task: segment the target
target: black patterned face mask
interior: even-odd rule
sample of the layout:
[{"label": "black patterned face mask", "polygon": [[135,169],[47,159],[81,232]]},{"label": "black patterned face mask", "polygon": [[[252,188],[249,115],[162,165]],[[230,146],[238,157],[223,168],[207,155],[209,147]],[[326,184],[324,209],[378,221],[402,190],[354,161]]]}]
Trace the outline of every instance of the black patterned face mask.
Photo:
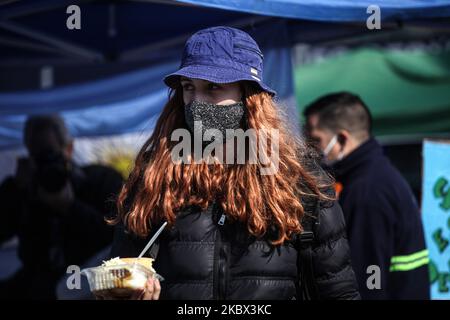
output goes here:
[{"label": "black patterned face mask", "polygon": [[202,138],[207,129],[218,129],[222,134],[224,142],[226,137],[226,129],[240,129],[240,124],[244,116],[245,110],[244,104],[242,101],[231,105],[220,105],[202,102],[194,101],[185,106],[185,117],[186,123],[193,134],[194,132],[194,121],[201,121],[202,129]]}]

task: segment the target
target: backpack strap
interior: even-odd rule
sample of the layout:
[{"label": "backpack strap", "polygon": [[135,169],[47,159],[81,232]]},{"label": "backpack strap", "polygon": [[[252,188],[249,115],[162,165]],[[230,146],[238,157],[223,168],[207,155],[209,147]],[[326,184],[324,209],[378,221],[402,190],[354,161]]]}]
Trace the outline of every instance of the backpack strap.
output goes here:
[{"label": "backpack strap", "polygon": [[317,225],[319,225],[320,205],[320,201],[316,201],[316,204],[314,208],[311,212],[306,212],[302,220],[303,232],[299,235],[297,240],[298,258],[297,264],[300,272],[299,281],[299,290],[298,295],[301,300],[318,300],[319,296],[318,289],[315,280],[312,253],[312,245],[315,237],[314,232]]},{"label": "backpack strap", "polygon": [[159,248],[159,240],[157,239],[153,244],[150,250],[149,251],[148,255],[155,260],[156,260],[157,256],[158,256]]},{"label": "backpack strap", "polygon": [[[153,258],[155,261],[157,257],[159,252],[160,242],[160,237],[158,237],[152,245],[146,255],[149,257]],[[162,225],[161,223],[158,228]]]}]

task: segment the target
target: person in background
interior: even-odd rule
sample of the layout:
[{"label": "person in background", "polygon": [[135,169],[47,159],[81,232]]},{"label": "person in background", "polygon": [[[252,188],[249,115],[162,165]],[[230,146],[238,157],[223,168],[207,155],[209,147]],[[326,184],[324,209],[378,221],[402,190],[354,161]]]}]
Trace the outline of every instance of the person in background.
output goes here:
[{"label": "person in background", "polygon": [[[425,243],[419,208],[410,188],[398,171],[383,154],[382,146],[372,136],[372,121],[370,112],[365,103],[357,96],[344,91],[323,96],[305,108],[304,115],[306,120],[305,131],[308,138],[317,148],[323,151],[324,163],[334,174],[337,182],[336,190],[346,219],[347,229],[351,252],[351,259],[359,284],[360,292],[363,299],[429,299],[428,263],[429,259]],[[379,286],[374,278],[368,279],[378,266],[381,276]],[[377,266],[373,270],[368,266]]]},{"label": "person in background", "polygon": [[0,186],[0,244],[15,236],[19,238],[18,254],[22,263],[22,268],[12,277],[0,283],[0,298],[54,299],[57,280],[64,274],[69,265],[79,265],[99,251],[110,244],[112,240],[112,229],[105,222],[105,217],[114,210],[113,200],[122,186],[122,177],[115,170],[101,165],[77,166],[72,160],[73,143],[62,119],[56,115],[41,115],[28,118],[25,125],[24,141],[29,157],[19,159],[15,176],[7,177]]}]

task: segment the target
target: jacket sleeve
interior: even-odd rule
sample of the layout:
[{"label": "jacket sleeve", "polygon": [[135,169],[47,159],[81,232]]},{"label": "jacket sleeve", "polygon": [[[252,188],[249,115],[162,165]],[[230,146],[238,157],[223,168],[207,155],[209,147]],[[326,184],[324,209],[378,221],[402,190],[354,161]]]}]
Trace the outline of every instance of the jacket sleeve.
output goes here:
[{"label": "jacket sleeve", "polygon": [[350,249],[347,240],[344,217],[341,208],[337,202],[333,202],[330,206],[322,208],[319,215],[319,224],[316,228],[315,233],[315,239],[312,250],[312,255],[314,274],[320,299],[327,300],[335,299],[344,300],[353,300],[360,299],[355,275],[351,265],[350,256]]}]

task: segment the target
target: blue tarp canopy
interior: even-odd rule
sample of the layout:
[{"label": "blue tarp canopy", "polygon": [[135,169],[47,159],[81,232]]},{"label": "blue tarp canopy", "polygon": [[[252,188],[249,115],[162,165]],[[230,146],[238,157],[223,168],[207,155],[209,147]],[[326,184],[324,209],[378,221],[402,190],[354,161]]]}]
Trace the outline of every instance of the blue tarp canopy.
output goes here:
[{"label": "blue tarp canopy", "polygon": [[[101,60],[115,60],[127,51],[151,44],[172,43],[177,39],[182,39],[198,29],[212,25],[231,24],[243,27],[251,26],[264,17],[291,18],[290,24],[307,21],[310,23],[300,23],[295,32],[301,34],[315,31],[320,22],[327,22],[327,32],[333,34],[339,27],[329,23],[359,22],[355,29],[361,29],[369,15],[367,9],[369,5],[379,5],[381,14],[381,19],[386,22],[395,21],[403,21],[450,17],[450,0],[263,0],[172,0],[116,1],[44,0],[22,0],[0,4],[0,57],[3,62],[7,59],[25,57],[35,59],[49,57],[58,57],[62,47],[68,49],[65,53],[77,57]],[[79,5],[82,15],[82,29],[75,31],[66,29],[67,7],[74,4]],[[71,49],[63,45],[72,45]]]},{"label": "blue tarp canopy", "polygon": [[[164,75],[177,68],[184,41],[194,32],[202,28],[215,25],[229,25],[244,29],[255,37],[265,54],[265,68],[264,77],[269,84],[278,91],[280,99],[293,99],[293,84],[291,54],[291,46],[298,41],[317,42],[370,33],[364,24],[369,15],[366,11],[367,5],[380,5],[385,30],[409,20],[449,25],[448,21],[440,18],[450,16],[450,1],[413,0],[395,1],[322,1],[300,0],[184,1],[123,1],[29,0],[11,2],[0,5],[0,150],[20,146],[24,119],[30,114],[57,112],[64,116],[74,136],[106,136],[151,129],[167,98],[167,89],[161,81]],[[70,30],[66,28],[67,6],[77,4],[81,10],[81,30]],[[54,70],[54,87],[39,91],[39,79],[36,69],[40,70],[44,66],[52,66]],[[296,112],[294,103],[288,112]]]},{"label": "blue tarp canopy", "polygon": [[209,7],[272,16],[297,19],[302,19],[324,21],[365,21],[367,18],[367,7],[375,5],[380,8],[381,15],[384,20],[401,19],[405,20],[441,17],[448,17],[450,14],[450,2],[445,0],[335,0],[178,0],[178,2],[187,3]]}]

